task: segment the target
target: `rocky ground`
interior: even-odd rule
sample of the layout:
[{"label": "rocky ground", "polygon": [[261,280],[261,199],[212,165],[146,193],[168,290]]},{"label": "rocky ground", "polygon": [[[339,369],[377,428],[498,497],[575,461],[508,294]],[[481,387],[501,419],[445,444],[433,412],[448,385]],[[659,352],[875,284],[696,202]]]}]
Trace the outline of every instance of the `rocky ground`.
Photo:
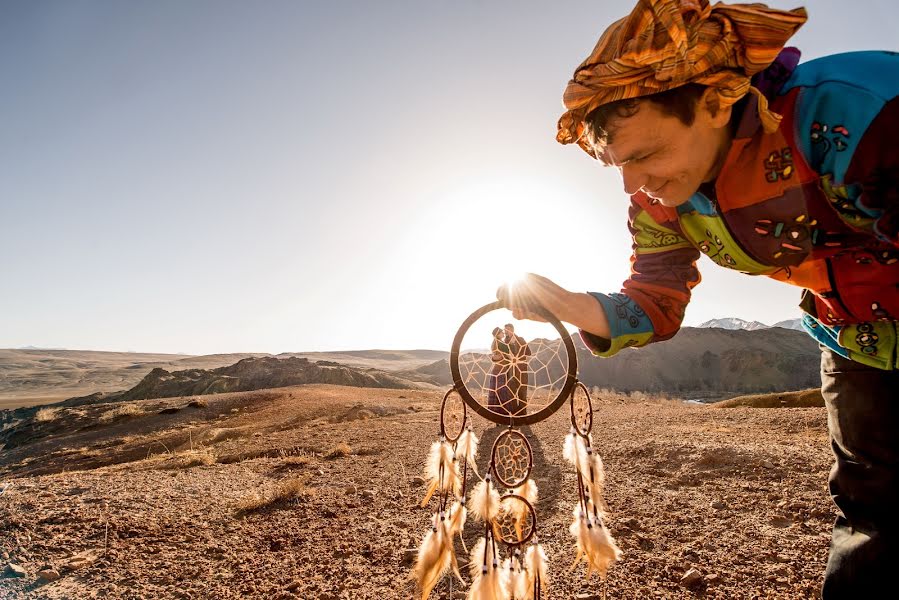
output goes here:
[{"label": "rocky ground", "polygon": [[[137,411],[114,405],[80,407],[43,415],[47,422],[75,423],[20,446],[0,451],[0,598],[125,598],[406,599],[415,597],[408,549],[417,547],[428,525],[429,511],[418,507],[424,489],[420,477],[428,446],[437,436],[441,392],[371,389],[315,385],[244,393],[136,402]],[[575,556],[567,528],[576,493],[575,473],[561,459],[561,442],[568,428],[567,410],[531,428],[540,496],[537,505],[540,537],[548,552],[552,571],[547,598],[724,598],[815,598],[823,570],[834,511],[825,488],[831,460],[823,408],[719,408],[653,399],[606,395],[595,399],[594,438],[606,462],[609,526],[625,554],[604,584],[583,579],[583,566],[567,571]],[[446,579],[431,597],[455,598],[465,588]],[[488,440],[497,432],[476,418],[475,430]],[[476,536],[473,523],[465,533],[469,548]]]}]

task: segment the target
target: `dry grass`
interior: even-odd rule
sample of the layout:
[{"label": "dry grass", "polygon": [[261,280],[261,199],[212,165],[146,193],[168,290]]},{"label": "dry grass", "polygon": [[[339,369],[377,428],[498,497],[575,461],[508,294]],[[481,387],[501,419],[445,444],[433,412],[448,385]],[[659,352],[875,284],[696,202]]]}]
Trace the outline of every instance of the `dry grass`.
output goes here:
[{"label": "dry grass", "polygon": [[312,461],[311,457],[304,455],[295,455],[291,456],[286,456],[282,459],[281,464],[283,466],[302,466],[308,464]]},{"label": "dry grass", "polygon": [[135,404],[131,403],[125,403],[109,410],[100,415],[98,419],[100,423],[106,424],[124,418],[135,417],[144,414],[143,409]]},{"label": "dry grass", "polygon": [[313,490],[307,486],[308,478],[290,478],[282,481],[272,488],[251,494],[239,501],[237,508],[238,514],[245,515],[277,504],[304,499],[312,495]]},{"label": "dry grass", "polygon": [[350,446],[344,442],[339,443],[326,453],[325,452],[324,458],[331,460],[333,460],[351,455],[352,454],[352,450]]},{"label": "dry grass", "polygon": [[58,417],[61,410],[59,407],[48,407],[46,408],[42,408],[37,411],[34,416],[34,421],[39,422],[49,422],[54,420]]},{"label": "dry grass", "polygon": [[654,404],[681,403],[681,400],[672,398],[663,392],[645,392],[641,391],[623,392],[606,388],[592,387],[590,391],[591,400],[593,404],[605,403],[624,404]]},{"label": "dry grass", "polygon": [[141,470],[170,470],[185,469],[200,466],[208,466],[217,463],[217,459],[210,449],[202,447],[192,449],[178,452],[167,451],[157,454],[150,455],[140,462],[137,468]]},{"label": "dry grass", "polygon": [[198,449],[196,450],[192,450],[179,455],[180,461],[180,468],[188,468],[196,466],[208,466],[216,463],[216,457],[207,449]]}]

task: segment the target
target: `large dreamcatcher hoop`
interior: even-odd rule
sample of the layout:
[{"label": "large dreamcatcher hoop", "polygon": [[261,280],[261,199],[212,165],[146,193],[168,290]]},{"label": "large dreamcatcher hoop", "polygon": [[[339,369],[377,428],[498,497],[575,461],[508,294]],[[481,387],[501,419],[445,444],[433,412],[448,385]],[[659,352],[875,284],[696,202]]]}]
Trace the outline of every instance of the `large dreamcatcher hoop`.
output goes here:
[{"label": "large dreamcatcher hoop", "polygon": [[[532,337],[529,341],[515,333],[514,323],[494,328],[486,340],[478,333],[466,341],[466,333],[486,331],[478,321],[493,311],[507,309],[501,302],[490,303],[473,312],[463,323],[453,340],[449,363],[454,385],[442,396],[439,437],[430,447],[425,472],[428,489],[420,506],[426,507],[433,496],[438,499],[430,527],[419,547],[414,574],[424,600],[450,570],[461,581],[455,546],[469,516],[483,525],[483,534],[471,549],[469,560],[471,582],[466,599],[523,597],[540,600],[549,582],[547,556],[537,537],[537,485],[532,476],[535,467],[532,447],[525,433],[515,428],[544,420],[569,401],[570,432],[565,438],[563,454],[577,473],[577,502],[570,531],[575,539],[579,560],[587,562],[587,578],[595,572],[605,579],[607,569],[622,555],[604,523],[606,508],[603,498],[604,468],[592,438],[593,407],[587,387],[577,380],[577,355],[570,334],[554,316],[539,307],[536,311],[555,331],[559,338]],[[475,463],[479,440],[473,429],[468,409],[496,424],[508,426],[494,440],[486,470],[480,474]],[[463,343],[481,350],[462,350]]]},{"label": "large dreamcatcher hoop", "polygon": [[[539,404],[534,402],[535,398],[520,408],[512,409],[505,405],[491,407],[487,398],[494,390],[485,382],[489,376],[482,364],[489,361],[485,353],[462,353],[461,348],[464,339],[472,325],[490,312],[506,308],[502,302],[498,301],[486,305],[472,313],[460,327],[454,339],[449,360],[454,387],[469,408],[490,421],[515,427],[534,423],[544,420],[559,409],[569,397],[577,381],[577,357],[575,347],[570,335],[558,319],[541,308],[534,309],[559,335],[556,348],[551,348],[546,352],[556,364],[540,363],[548,359],[540,357],[540,351],[532,352],[529,359],[514,356],[504,363],[500,361],[501,371],[503,366],[510,380],[514,380],[519,373],[531,373],[535,378],[543,376],[549,381],[545,391],[546,398],[541,398]],[[564,349],[565,361],[560,359]],[[551,343],[545,340],[537,340],[541,343]]]}]

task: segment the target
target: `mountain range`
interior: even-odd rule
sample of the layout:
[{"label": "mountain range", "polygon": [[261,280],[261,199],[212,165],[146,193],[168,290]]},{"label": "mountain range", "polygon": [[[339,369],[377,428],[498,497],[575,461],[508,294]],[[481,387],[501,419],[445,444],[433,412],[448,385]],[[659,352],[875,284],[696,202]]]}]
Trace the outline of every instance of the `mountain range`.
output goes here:
[{"label": "mountain range", "polygon": [[[324,383],[360,387],[414,388],[431,387],[443,388],[452,385],[447,352],[431,350],[366,350],[330,353],[303,353],[272,355],[214,355],[195,357],[71,351],[0,350],[0,376],[3,405],[11,408],[49,403],[66,399],[67,404],[119,401],[241,391],[314,383]],[[815,342],[803,332],[780,328],[735,328],[735,320],[727,321],[733,327],[684,327],[674,338],[638,349],[628,348],[610,358],[594,358],[578,337],[574,336],[579,366],[578,377],[585,385],[627,392],[661,392],[684,398],[720,399],[738,394],[797,390],[819,386],[819,351]],[[546,355],[557,350],[559,340],[544,340],[539,346]],[[540,376],[556,378],[560,374],[550,369]]]},{"label": "mountain range", "polygon": [[712,319],[699,324],[697,327],[702,328],[718,328],[730,330],[747,330],[752,331],[774,327],[803,331],[800,318],[789,319],[778,322],[770,326],[758,321],[747,321],[739,318],[731,317],[726,318]]}]

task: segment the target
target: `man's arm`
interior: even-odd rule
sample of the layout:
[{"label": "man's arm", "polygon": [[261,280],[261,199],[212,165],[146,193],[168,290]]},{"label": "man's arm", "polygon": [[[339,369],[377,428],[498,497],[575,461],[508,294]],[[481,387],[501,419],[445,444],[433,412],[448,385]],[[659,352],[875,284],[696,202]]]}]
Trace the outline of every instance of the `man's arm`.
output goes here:
[{"label": "man's arm", "polygon": [[645,196],[634,196],[629,215],[629,227],[634,239],[631,276],[624,283],[620,293],[607,294],[570,292],[542,276],[530,274],[519,284],[499,288],[497,296],[519,318],[542,320],[533,310],[533,306],[541,306],[560,320],[577,326],[586,345],[597,355],[610,356],[625,347],[638,346],[670,338],[679,329],[692,289],[701,280],[695,264],[700,254],[679,232],[674,212],[649,202]]}]

